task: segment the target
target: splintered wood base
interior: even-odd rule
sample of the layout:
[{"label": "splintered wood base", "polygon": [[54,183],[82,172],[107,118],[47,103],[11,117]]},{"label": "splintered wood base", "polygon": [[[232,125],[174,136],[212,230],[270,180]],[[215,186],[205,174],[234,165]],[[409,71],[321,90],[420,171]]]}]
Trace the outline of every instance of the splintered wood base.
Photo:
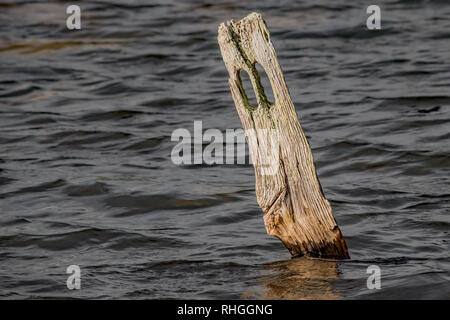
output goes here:
[{"label": "splintered wood base", "polygon": [[[272,44],[267,26],[259,13],[252,13],[238,22],[230,21],[219,26],[218,39],[223,59],[229,74],[229,83],[234,102],[245,132],[255,171],[256,183],[256,191],[258,202],[264,213],[264,221],[268,234],[280,239],[293,256],[307,255],[318,257],[345,259],[349,258],[347,246],[332,213],[331,207],[323,193],[316,172],[310,147],[301,127]],[[275,101],[269,101],[262,86],[260,76],[256,68],[257,62],[265,70],[271,85]],[[257,105],[251,105],[241,79],[240,72],[248,72],[256,97]]]}]

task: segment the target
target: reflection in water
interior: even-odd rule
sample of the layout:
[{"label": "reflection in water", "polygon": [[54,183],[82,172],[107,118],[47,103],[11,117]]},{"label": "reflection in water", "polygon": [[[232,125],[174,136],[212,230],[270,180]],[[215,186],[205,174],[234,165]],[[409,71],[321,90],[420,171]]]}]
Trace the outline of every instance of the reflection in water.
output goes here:
[{"label": "reflection in water", "polygon": [[340,297],[333,286],[334,281],[338,278],[339,274],[337,267],[339,261],[318,259],[304,257],[270,263],[265,265],[266,269],[271,271],[271,274],[263,276],[262,280],[264,288],[259,298],[264,299],[339,299]]}]

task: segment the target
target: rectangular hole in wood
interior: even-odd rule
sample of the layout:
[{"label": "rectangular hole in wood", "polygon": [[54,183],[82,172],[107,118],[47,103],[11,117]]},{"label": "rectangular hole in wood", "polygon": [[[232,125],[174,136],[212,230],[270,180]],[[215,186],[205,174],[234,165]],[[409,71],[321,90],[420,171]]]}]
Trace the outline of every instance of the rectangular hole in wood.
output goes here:
[{"label": "rectangular hole in wood", "polygon": [[255,66],[260,78],[261,84],[263,88],[266,97],[269,103],[269,104],[273,104],[275,101],[271,84],[266,73],[264,69],[260,64],[256,63]]}]

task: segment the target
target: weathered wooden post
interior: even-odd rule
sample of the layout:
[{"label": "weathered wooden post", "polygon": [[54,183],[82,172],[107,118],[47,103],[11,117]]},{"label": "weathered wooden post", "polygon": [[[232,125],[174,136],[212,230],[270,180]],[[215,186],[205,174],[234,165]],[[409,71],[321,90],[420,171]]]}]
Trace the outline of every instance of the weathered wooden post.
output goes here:
[{"label": "weathered wooden post", "polygon": [[[268,29],[260,14],[252,13],[238,22],[230,21],[219,26],[218,39],[223,59],[229,74],[229,83],[236,108],[247,136],[247,140],[255,170],[257,200],[264,213],[264,221],[268,234],[279,238],[293,256],[306,255],[342,259],[349,258],[348,249],[331,211],[331,207],[324,195],[317,177],[310,147],[302,130],[271,41]],[[250,105],[240,77],[241,69],[249,74],[257,99],[257,106]],[[263,67],[271,83],[275,101],[269,102],[266,96],[256,66],[257,62]],[[266,156],[270,150],[270,157]]]}]

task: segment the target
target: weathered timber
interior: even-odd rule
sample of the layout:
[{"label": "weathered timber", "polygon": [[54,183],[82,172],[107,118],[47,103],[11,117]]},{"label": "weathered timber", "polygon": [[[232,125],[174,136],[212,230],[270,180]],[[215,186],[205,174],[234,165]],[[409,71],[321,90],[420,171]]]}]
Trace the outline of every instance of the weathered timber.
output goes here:
[{"label": "weathered timber", "polygon": [[[312,256],[342,259],[349,258],[347,246],[332,213],[331,207],[324,195],[317,176],[310,147],[301,127],[272,44],[267,26],[259,13],[252,13],[238,22],[230,21],[219,26],[218,40],[225,65],[229,74],[229,83],[233,99],[244,129],[255,170],[257,200],[264,213],[264,221],[268,234],[280,239],[293,256],[308,255]],[[250,104],[242,83],[240,73],[244,71],[248,73],[256,95],[257,105]],[[256,67],[256,63],[261,65],[269,78],[275,101],[268,101]],[[271,161],[267,162],[268,151],[270,149]]]}]

